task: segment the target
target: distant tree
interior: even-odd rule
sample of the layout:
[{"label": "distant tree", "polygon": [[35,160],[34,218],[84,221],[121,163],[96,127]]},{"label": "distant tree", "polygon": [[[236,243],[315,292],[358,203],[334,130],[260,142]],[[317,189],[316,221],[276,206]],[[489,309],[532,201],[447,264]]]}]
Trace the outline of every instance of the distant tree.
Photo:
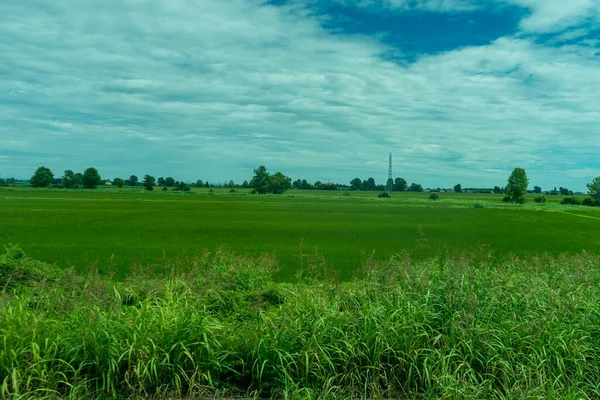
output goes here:
[{"label": "distant tree", "polygon": [[405,179],[398,177],[397,177],[394,182],[394,190],[397,191],[406,191],[408,186],[407,182]]},{"label": "distant tree", "polygon": [[353,190],[360,190],[362,186],[362,180],[359,178],[354,178],[354,179],[350,181],[350,189]]},{"label": "distant tree", "polygon": [[462,187],[460,183],[454,186],[454,192],[457,193],[462,193]]},{"label": "distant tree", "polygon": [[567,188],[560,187],[559,190],[560,195],[567,196],[571,194],[572,196],[572,192]]},{"label": "distant tree", "polygon": [[301,179],[298,179],[292,183],[292,188],[295,189],[301,189],[302,187],[302,183]]},{"label": "distant tree", "polygon": [[279,194],[283,193],[291,188],[291,179],[280,172],[276,172],[276,173],[268,177],[268,191],[274,194]]},{"label": "distant tree", "polygon": [[377,186],[375,181],[373,177],[369,177],[365,182],[366,182],[366,190],[371,191],[377,190]]},{"label": "distant tree", "polygon": [[539,195],[535,197],[534,200],[535,203],[546,203],[546,197],[542,195]]},{"label": "distant tree", "polygon": [[8,182],[4,179],[0,178],[0,187],[3,187],[8,186]]},{"label": "distant tree", "polygon": [[163,186],[162,189],[163,192],[167,192],[168,190],[169,189],[165,186]]},{"label": "distant tree", "polygon": [[157,184],[160,186],[165,186],[165,178],[163,177],[159,177],[157,180]]},{"label": "distant tree", "polygon": [[101,178],[96,168],[92,167],[89,167],[84,171],[83,176],[83,181],[82,183],[84,188],[89,189],[96,189],[99,184],[100,186],[101,182]]},{"label": "distant tree", "polygon": [[429,196],[429,200],[431,200],[435,201],[439,199],[439,195],[436,193],[431,193]]},{"label": "distant tree", "polygon": [[600,176],[593,178],[593,181],[587,184],[586,185],[588,189],[588,194],[598,203],[600,203]]},{"label": "distant tree", "polygon": [[411,183],[409,190],[413,192],[422,192],[424,191],[423,187],[419,184],[413,183]]},{"label": "distant tree", "polygon": [[198,179],[195,184],[196,187],[202,187],[203,185],[203,181],[200,179]]},{"label": "distant tree", "polygon": [[504,190],[500,187],[498,186],[494,186],[493,191],[493,193],[498,194],[500,194],[504,192]]},{"label": "distant tree", "polygon": [[319,190],[323,189],[323,184],[320,180],[316,180],[318,181],[315,181],[314,186],[313,184],[314,188],[314,189]]},{"label": "distant tree", "polygon": [[525,170],[522,168],[515,168],[509,177],[507,183],[507,193],[510,198],[512,202],[520,203],[524,202],[524,196],[526,192],[529,182]]},{"label": "distant tree", "polygon": [[116,186],[120,188],[122,188],[125,184],[125,180],[117,177],[118,178],[114,178],[113,183]]},{"label": "distant tree", "polygon": [[542,192],[542,188],[538,186],[534,186],[534,193],[539,194],[543,193]]},{"label": "distant tree", "polygon": [[178,190],[183,191],[185,192],[190,191],[190,186],[184,182],[183,181],[179,182],[179,181],[175,183],[175,188]]},{"label": "distant tree", "polygon": [[204,186],[208,188],[209,187],[210,187],[208,180],[207,183],[206,181]]},{"label": "distant tree", "polygon": [[304,190],[309,190],[315,188],[305,179],[303,179],[302,182],[301,188]]},{"label": "distant tree", "polygon": [[143,181],[144,190],[153,191],[156,180],[154,176],[149,175],[145,175]]},{"label": "distant tree", "polygon": [[134,175],[131,175],[127,181],[127,185],[130,186],[137,186],[138,182],[138,177]]},{"label": "distant tree", "polygon": [[262,165],[253,170],[253,177],[249,185],[259,194],[263,194],[269,192],[269,181],[270,175],[267,171],[266,166]]},{"label": "distant tree", "polygon": [[230,180],[227,186],[230,188],[234,188],[235,186],[235,184],[233,180]]},{"label": "distant tree", "polygon": [[54,178],[54,175],[50,169],[44,166],[40,166],[35,172],[31,178],[30,183],[32,187],[48,187],[52,182]]},{"label": "distant tree", "polygon": [[65,170],[63,175],[61,179],[61,183],[63,187],[67,188],[67,189],[76,187],[76,180],[75,173],[71,170]]},{"label": "distant tree", "polygon": [[175,179],[172,177],[168,177],[166,178],[165,179],[165,186],[171,187],[175,186]]},{"label": "distant tree", "polygon": [[247,180],[244,180],[243,184],[242,182],[242,188],[249,188],[249,182]]}]

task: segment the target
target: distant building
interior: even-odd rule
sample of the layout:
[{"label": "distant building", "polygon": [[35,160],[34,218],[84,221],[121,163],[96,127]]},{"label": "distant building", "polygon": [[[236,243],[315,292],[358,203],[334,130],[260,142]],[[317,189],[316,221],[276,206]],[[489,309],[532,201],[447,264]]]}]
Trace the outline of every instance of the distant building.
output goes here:
[{"label": "distant building", "polygon": [[110,179],[109,179],[105,181],[104,184],[104,185],[108,186],[112,186],[113,184]]}]

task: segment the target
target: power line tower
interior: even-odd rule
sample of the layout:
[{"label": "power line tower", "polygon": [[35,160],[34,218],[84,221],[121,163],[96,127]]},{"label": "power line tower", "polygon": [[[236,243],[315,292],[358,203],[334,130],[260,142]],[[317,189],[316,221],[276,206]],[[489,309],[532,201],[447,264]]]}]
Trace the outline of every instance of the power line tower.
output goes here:
[{"label": "power line tower", "polygon": [[388,192],[392,192],[393,190],[393,185],[392,166],[392,155],[390,151],[389,158],[389,168],[387,186],[387,190]]}]

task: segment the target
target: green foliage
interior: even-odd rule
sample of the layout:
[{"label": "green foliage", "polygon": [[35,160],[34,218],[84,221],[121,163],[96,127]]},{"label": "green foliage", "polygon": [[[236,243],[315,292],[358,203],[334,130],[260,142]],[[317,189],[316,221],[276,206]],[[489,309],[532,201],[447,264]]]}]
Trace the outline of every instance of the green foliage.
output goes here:
[{"label": "green foliage", "polygon": [[592,198],[591,197],[587,197],[583,199],[582,204],[582,205],[586,206],[590,206],[592,207],[596,206],[600,206],[600,202],[598,202]]},{"label": "green foliage", "polygon": [[277,172],[269,177],[268,182],[268,192],[275,194],[281,194],[290,189],[291,187],[291,179],[280,172]]},{"label": "green foliage", "polygon": [[535,197],[534,200],[535,203],[546,203],[546,197],[542,195],[539,195]]},{"label": "green foliage", "polygon": [[414,192],[422,192],[424,191],[423,187],[419,184],[413,183],[412,182],[408,190]]},{"label": "green foliage", "polygon": [[526,193],[529,182],[525,170],[522,168],[515,168],[509,177],[507,183],[507,193],[510,198],[512,202],[518,203],[520,204],[524,202],[524,196]]},{"label": "green foliage", "polygon": [[77,187],[77,180],[75,176],[75,173],[71,170],[65,170],[62,178],[61,179],[61,183],[63,187],[68,189]]},{"label": "green foliage", "polygon": [[582,204],[580,200],[573,196],[571,197],[567,197],[563,198],[560,204],[563,205],[580,205]]},{"label": "green foliage", "polygon": [[138,177],[132,174],[126,182],[127,186],[137,186],[138,182]]},{"label": "green foliage", "polygon": [[0,255],[0,291],[22,286],[30,286],[37,282],[57,279],[59,274],[59,270],[53,266],[29,259],[21,248],[16,245],[8,245],[5,254]]},{"label": "green foliage", "polygon": [[434,192],[429,195],[429,200],[433,200],[434,201],[439,199],[439,195],[438,194]]},{"label": "green foliage", "polygon": [[169,189],[165,186],[163,186],[162,190],[163,192],[167,192],[168,190]]},{"label": "green foliage", "polygon": [[4,179],[0,178],[0,187],[4,187],[8,186],[8,182]]},{"label": "green foliage", "polygon": [[389,192],[380,192],[382,193],[378,194],[378,198],[390,198],[391,196]]},{"label": "green foliage", "polygon": [[85,170],[83,174],[82,181],[83,187],[87,189],[96,189],[101,183],[101,178],[96,168],[90,167]]},{"label": "green foliage", "polygon": [[373,399],[476,398],[504,399],[547,398],[597,398],[598,387],[600,343],[597,339],[600,304],[598,257],[587,254],[556,258],[498,258],[485,252],[457,254],[415,262],[402,253],[383,261],[365,260],[354,281],[340,284],[325,281],[290,283],[274,283],[276,261],[270,256],[247,258],[220,250],[214,253],[203,253],[181,262],[193,269],[180,273],[182,265],[169,265],[170,275],[153,275],[144,268],[119,283],[93,274],[80,277],[67,272],[55,281],[31,282],[35,290],[19,289],[17,294],[0,294],[0,397],[5,398],[232,398],[242,395],[253,398]]},{"label": "green foliage", "polygon": [[588,193],[596,202],[600,203],[600,176],[593,178],[593,181],[587,184],[586,185],[588,189]]},{"label": "green foliage", "polygon": [[149,191],[153,191],[156,181],[155,177],[150,175],[145,175],[143,181],[143,185],[145,190]]},{"label": "green foliage", "polygon": [[359,178],[354,178],[354,179],[350,181],[350,186],[351,190],[361,190],[362,184],[362,180]]},{"label": "green foliage", "polygon": [[505,196],[502,198],[502,202],[504,203],[508,203],[512,202],[512,200],[510,196]]},{"label": "green foliage", "polygon": [[175,179],[172,177],[168,177],[164,179],[165,183],[165,186],[170,187],[174,187],[175,185]]},{"label": "green foliage", "polygon": [[461,184],[458,184],[454,186],[454,189],[453,187],[455,193],[462,193],[462,188]]},{"label": "green foliage", "polygon": [[35,172],[31,178],[30,183],[32,187],[48,187],[52,182],[54,178],[54,175],[50,169],[44,166],[40,166]]},{"label": "green foliage", "polygon": [[542,188],[538,186],[534,186],[534,193],[539,194],[543,193],[542,192]]},{"label": "green foliage", "polygon": [[400,177],[397,177],[394,182],[394,190],[396,191],[400,191],[402,192],[407,190],[408,185],[406,180]]},{"label": "green foliage", "polygon": [[256,169],[254,170],[254,174],[249,186],[252,187],[254,192],[260,194],[264,194],[268,193],[279,194],[283,193],[292,187],[292,183],[291,179],[280,172],[278,172],[272,175],[268,173],[266,167],[261,165]]},{"label": "green foliage", "polygon": [[480,209],[484,208],[484,204],[477,202],[475,204],[474,202],[473,208]]},{"label": "green foliage", "polygon": [[118,187],[121,188],[125,185],[126,181],[121,178],[116,178],[113,180],[113,184]]}]

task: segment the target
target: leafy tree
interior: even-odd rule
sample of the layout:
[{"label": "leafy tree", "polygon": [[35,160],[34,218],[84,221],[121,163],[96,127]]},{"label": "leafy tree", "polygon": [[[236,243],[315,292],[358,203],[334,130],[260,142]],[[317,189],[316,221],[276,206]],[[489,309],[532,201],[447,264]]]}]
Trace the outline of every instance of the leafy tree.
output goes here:
[{"label": "leafy tree", "polygon": [[122,188],[125,184],[125,180],[121,179],[123,178],[114,178],[113,183],[116,186],[120,188]]},{"label": "leafy tree", "polygon": [[203,185],[203,181],[200,179],[199,178],[196,182],[196,187],[202,187]]},{"label": "leafy tree", "polygon": [[254,169],[253,173],[253,177],[250,183],[250,185],[257,193],[262,194],[267,193],[269,189],[269,181],[270,175],[267,171],[266,167],[263,164],[256,169]]},{"label": "leafy tree", "polygon": [[234,188],[235,186],[235,184],[233,180],[230,180],[228,184],[229,189],[230,188]]},{"label": "leafy tree", "polygon": [[157,184],[161,186],[165,186],[165,178],[163,177],[159,177],[157,180]]},{"label": "leafy tree", "polygon": [[600,203],[600,176],[593,178],[593,181],[587,184],[586,185],[588,189],[588,194],[598,203]]},{"label": "leafy tree", "polygon": [[4,179],[0,178],[0,187],[3,187],[8,186],[8,182]]},{"label": "leafy tree", "polygon": [[546,197],[542,195],[539,195],[535,197],[534,200],[535,203],[546,203]]},{"label": "leafy tree", "polygon": [[515,168],[509,177],[507,183],[507,193],[510,198],[512,202],[520,203],[524,202],[524,196],[526,192],[529,182],[525,170],[522,168]]},{"label": "leafy tree", "polygon": [[538,186],[534,186],[534,193],[539,194],[543,193],[542,192],[542,188]]},{"label": "leafy tree", "polygon": [[63,175],[61,179],[61,185],[68,189],[76,187],[76,180],[75,173],[71,170],[65,170]]},{"label": "leafy tree", "polygon": [[422,192],[424,191],[423,187],[419,184],[413,183],[411,183],[409,190],[413,192]]},{"label": "leafy tree", "polygon": [[144,190],[153,191],[156,180],[154,176],[149,175],[145,175],[143,181]]},{"label": "leafy tree", "polygon": [[359,178],[354,178],[354,179],[350,181],[350,186],[351,190],[360,190],[362,186],[362,180]]},{"label": "leafy tree", "polygon": [[494,186],[493,191],[493,193],[498,194],[500,194],[504,192],[504,190],[500,187],[498,186]]},{"label": "leafy tree", "polygon": [[394,182],[394,190],[397,191],[406,191],[408,186],[407,182],[405,179],[398,177],[397,177]]},{"label": "leafy tree", "polygon": [[432,193],[429,195],[429,199],[435,201],[439,199],[439,195],[436,193]]},{"label": "leafy tree", "polygon": [[168,190],[169,189],[165,186],[163,186],[162,189],[163,192],[167,192]]},{"label": "leafy tree", "polygon": [[127,181],[127,185],[130,186],[136,186],[138,183],[138,177],[134,175],[131,175],[129,179]]},{"label": "leafy tree", "polygon": [[462,193],[462,187],[460,183],[454,186],[454,192],[457,193]]},{"label": "leafy tree", "polygon": [[567,188],[560,187],[559,190],[560,195],[566,196],[574,194],[572,192]]},{"label": "leafy tree", "polygon": [[33,187],[48,187],[52,182],[54,178],[54,175],[50,169],[44,166],[40,166],[35,172],[31,178],[30,183]]},{"label": "leafy tree", "polygon": [[279,194],[283,193],[291,188],[291,178],[286,176],[280,172],[277,172],[269,177],[268,182],[268,191],[274,194]]},{"label": "leafy tree", "polygon": [[366,183],[366,190],[371,191],[373,191],[377,189],[377,186],[375,181],[373,177],[370,177],[364,182],[363,183],[367,182]]},{"label": "leafy tree", "polygon": [[165,184],[167,187],[171,187],[175,186],[175,179],[172,177],[169,177],[165,178]]},{"label": "leafy tree", "polygon": [[247,180],[244,180],[243,184],[242,182],[242,188],[249,188],[249,182]]},{"label": "leafy tree", "polygon": [[83,184],[84,188],[91,189],[95,189],[101,182],[101,178],[96,168],[90,167],[85,170],[83,174]]}]

